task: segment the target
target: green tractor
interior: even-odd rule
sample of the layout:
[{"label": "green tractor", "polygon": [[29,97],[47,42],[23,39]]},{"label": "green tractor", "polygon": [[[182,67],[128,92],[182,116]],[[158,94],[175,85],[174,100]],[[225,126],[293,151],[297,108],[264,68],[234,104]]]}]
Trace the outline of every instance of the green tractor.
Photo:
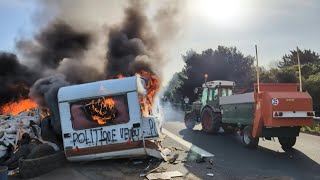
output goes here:
[{"label": "green tractor", "polygon": [[265,83],[255,84],[253,92],[238,94],[233,93],[235,83],[232,81],[218,81],[204,82],[201,88],[196,88],[194,93],[199,94],[199,100],[192,103],[192,110],[185,113],[185,124],[188,129],[193,129],[196,124],[202,123],[202,130],[208,133],[215,133],[227,131],[230,132],[237,132],[242,136],[242,140],[245,146],[249,148],[253,148],[257,147],[260,137],[268,140],[277,137],[284,150],[288,150],[292,148],[296,142],[296,138],[299,134],[301,126],[307,126],[312,125],[314,113],[312,105],[312,97],[306,92],[302,92],[298,90],[298,84],[294,83]]},{"label": "green tractor", "polygon": [[217,133],[220,129],[222,127],[222,123],[221,110],[219,101],[220,97],[229,96],[233,95],[233,89],[236,84],[232,81],[211,81],[203,84],[202,87],[195,88],[194,92],[199,95],[199,99],[192,103],[192,110],[185,113],[185,124],[188,129],[193,129],[195,125],[201,123],[203,131],[210,133]]}]

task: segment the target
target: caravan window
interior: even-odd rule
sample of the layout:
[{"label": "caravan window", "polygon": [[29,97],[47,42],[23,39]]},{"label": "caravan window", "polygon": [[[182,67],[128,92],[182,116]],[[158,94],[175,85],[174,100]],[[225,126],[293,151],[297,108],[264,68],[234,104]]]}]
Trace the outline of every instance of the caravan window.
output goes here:
[{"label": "caravan window", "polygon": [[126,95],[116,95],[118,96],[107,97],[107,96],[91,99],[77,101],[70,104],[71,119],[73,127],[75,130],[91,128],[96,127],[113,125],[127,123],[129,120],[129,115],[128,104]]}]

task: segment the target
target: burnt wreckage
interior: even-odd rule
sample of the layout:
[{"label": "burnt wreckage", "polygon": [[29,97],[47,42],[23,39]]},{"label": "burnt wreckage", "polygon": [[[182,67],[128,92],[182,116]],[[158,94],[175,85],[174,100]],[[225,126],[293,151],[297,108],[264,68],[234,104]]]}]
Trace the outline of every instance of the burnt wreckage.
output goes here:
[{"label": "burnt wreckage", "polygon": [[[64,159],[71,161],[86,161],[104,159],[132,157],[143,156],[147,155],[159,158],[163,158],[160,152],[161,148],[159,143],[161,125],[159,108],[157,107],[157,103],[144,103],[155,101],[149,99],[146,88],[148,83],[138,75],[131,77],[99,81],[90,83],[61,87],[57,93],[61,128],[61,134],[56,135],[56,131],[51,127],[49,111],[44,111],[39,107],[25,111],[17,115],[2,115],[0,121],[1,125],[0,132],[0,146],[1,164],[9,167],[9,169],[15,169],[20,166],[20,176],[25,177],[34,177],[45,172],[35,170],[43,165],[39,165],[31,167],[30,163],[35,157],[37,162],[51,163],[46,157]],[[53,163],[52,168],[54,166],[58,167],[58,163]]]}]

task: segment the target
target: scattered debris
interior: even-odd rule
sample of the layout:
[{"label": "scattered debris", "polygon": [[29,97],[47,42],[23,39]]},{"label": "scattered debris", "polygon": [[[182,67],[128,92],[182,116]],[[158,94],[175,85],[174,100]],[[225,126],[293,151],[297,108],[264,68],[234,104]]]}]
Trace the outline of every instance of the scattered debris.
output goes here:
[{"label": "scattered debris", "polygon": [[143,170],[146,171],[150,168],[151,164],[150,164]]},{"label": "scattered debris", "polygon": [[[40,121],[42,122],[43,118],[48,115],[40,108],[33,108],[22,112],[16,115],[0,115],[0,161],[2,165],[8,166],[9,170],[15,169],[19,167],[19,159],[24,158],[29,159],[54,153],[60,150],[57,144],[47,141],[43,140],[40,125]],[[40,151],[44,151],[44,153],[39,153]]]},{"label": "scattered debris", "polygon": [[213,165],[213,161],[214,162],[212,157],[211,159],[210,157],[209,161],[211,165]]},{"label": "scattered debris", "polygon": [[133,165],[134,163],[135,165],[138,164],[142,164],[144,162],[141,160],[135,160],[137,161],[133,161]]},{"label": "scattered debris", "polygon": [[19,174],[19,168],[12,170],[8,170],[8,176],[18,176]]},{"label": "scattered debris", "polygon": [[170,156],[170,154],[172,151],[172,150],[168,148],[165,148],[161,150],[161,153],[165,156]]},{"label": "scattered debris", "polygon": [[207,176],[209,176],[213,177],[215,175],[211,173],[208,173]]},{"label": "scattered debris", "polygon": [[184,164],[184,166],[189,167],[193,168],[192,167],[192,166],[187,164]]},{"label": "scattered debris", "polygon": [[167,170],[163,167],[159,167],[161,166],[158,167],[153,169],[147,172],[146,174],[149,174],[153,172],[163,172]]},{"label": "scattered debris", "polygon": [[181,172],[177,171],[167,171],[169,172],[157,173],[151,173],[147,175],[147,177],[149,180],[160,179],[170,179],[174,177],[181,177],[184,175]]},{"label": "scattered debris", "polygon": [[171,164],[175,163],[176,159],[177,160],[179,156],[179,154],[175,154],[173,157],[168,160],[170,164],[171,162]]},{"label": "scattered debris", "polygon": [[204,157],[201,157],[196,160],[197,163],[201,163],[206,162]]}]

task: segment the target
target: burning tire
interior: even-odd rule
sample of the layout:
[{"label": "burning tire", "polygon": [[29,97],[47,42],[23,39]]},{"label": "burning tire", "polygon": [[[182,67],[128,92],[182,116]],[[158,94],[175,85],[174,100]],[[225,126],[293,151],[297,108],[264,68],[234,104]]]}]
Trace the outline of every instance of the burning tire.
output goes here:
[{"label": "burning tire", "polygon": [[209,107],[205,107],[202,112],[201,114],[202,130],[208,133],[216,133],[218,132],[220,127],[221,127],[221,114],[219,113],[214,113],[212,109]]},{"label": "burning tire", "polygon": [[196,122],[195,117],[196,119],[196,115],[195,112],[188,112],[185,114],[184,121],[187,128],[188,129],[192,130],[195,126]]},{"label": "burning tire", "polygon": [[20,159],[19,162],[19,176],[22,178],[31,178],[36,177],[49,172],[57,168],[62,166],[66,162],[66,158],[63,151],[59,152],[51,155],[33,159]]},{"label": "burning tire", "polygon": [[281,145],[283,150],[286,151],[291,150],[294,145],[295,145],[296,141],[296,137],[278,137],[278,139]]},{"label": "burning tire", "polygon": [[243,129],[242,134],[242,141],[245,147],[252,149],[257,148],[259,142],[259,138],[253,138],[251,134],[252,130],[252,126],[247,126]]}]

